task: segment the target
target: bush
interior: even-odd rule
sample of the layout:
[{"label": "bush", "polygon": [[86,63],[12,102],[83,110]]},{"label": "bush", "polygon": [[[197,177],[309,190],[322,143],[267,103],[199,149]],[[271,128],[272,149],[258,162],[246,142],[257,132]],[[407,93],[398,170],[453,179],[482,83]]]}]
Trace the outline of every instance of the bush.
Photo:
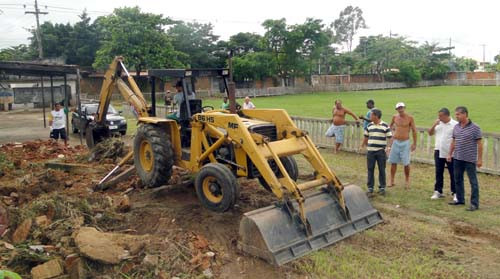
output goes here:
[{"label": "bush", "polygon": [[415,65],[408,63],[406,63],[400,66],[400,75],[402,79],[403,82],[409,87],[415,87],[422,78],[420,71],[416,69]]}]

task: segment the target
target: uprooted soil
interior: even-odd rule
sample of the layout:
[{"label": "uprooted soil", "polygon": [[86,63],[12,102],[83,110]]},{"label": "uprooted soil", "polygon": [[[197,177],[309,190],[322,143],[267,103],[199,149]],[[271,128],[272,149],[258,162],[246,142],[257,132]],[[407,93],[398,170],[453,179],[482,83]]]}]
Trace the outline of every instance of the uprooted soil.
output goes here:
[{"label": "uprooted soil", "polygon": [[[255,181],[241,180],[241,198],[234,210],[222,214],[211,212],[203,208],[198,201],[192,184],[181,183],[188,174],[176,168],[169,185],[159,189],[144,189],[136,175],[105,191],[96,191],[95,185],[114,165],[116,158],[105,157],[99,162],[88,163],[89,153],[83,146],[68,147],[49,141],[30,142],[1,145],[0,172],[0,235],[0,268],[16,271],[24,278],[36,277],[33,268],[50,262],[61,265],[65,274],[75,278],[190,278],[194,277],[235,278],[305,278],[292,266],[276,268],[258,259],[242,254],[237,247],[239,222],[244,212],[268,205],[274,201],[273,197]],[[102,232],[111,233],[105,236],[117,241],[105,241],[125,254],[111,263],[106,262],[99,256],[100,251],[86,251],[93,239],[99,239]],[[62,170],[47,167],[46,162],[76,164],[71,168]],[[82,235],[90,232],[98,235]]]}]

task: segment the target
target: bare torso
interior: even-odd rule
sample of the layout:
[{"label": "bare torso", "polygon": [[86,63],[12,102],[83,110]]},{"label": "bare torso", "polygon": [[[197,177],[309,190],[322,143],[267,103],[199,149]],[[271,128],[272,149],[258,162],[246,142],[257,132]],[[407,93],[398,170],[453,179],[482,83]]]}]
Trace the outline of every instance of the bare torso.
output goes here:
[{"label": "bare torso", "polygon": [[394,129],[393,138],[396,140],[402,140],[400,141],[408,140],[410,136],[410,132],[412,128],[413,123],[413,118],[411,115],[405,114],[402,116],[398,114],[397,114],[393,116],[392,123],[392,128]]},{"label": "bare torso", "polygon": [[334,107],[333,114],[333,124],[337,126],[344,125],[345,125],[346,121],[345,119],[346,111],[344,108],[339,109],[335,108]]}]

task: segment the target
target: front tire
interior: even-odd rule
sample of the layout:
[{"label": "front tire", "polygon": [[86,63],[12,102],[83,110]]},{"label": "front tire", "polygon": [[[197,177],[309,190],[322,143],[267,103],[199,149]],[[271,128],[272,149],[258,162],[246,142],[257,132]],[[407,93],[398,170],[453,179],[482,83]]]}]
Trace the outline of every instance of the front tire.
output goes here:
[{"label": "front tire", "polygon": [[[295,160],[292,156],[288,156],[284,157],[281,157],[280,160],[292,180],[297,181],[299,174],[299,172],[297,164]],[[265,177],[259,176],[258,179],[260,183],[267,191],[272,192],[271,188],[264,178]],[[283,177],[283,176],[279,170],[277,170],[276,174],[278,178]]]},{"label": "front tire", "polygon": [[172,174],[173,158],[173,152],[171,144],[167,134],[164,130],[157,126],[149,124],[143,124],[138,127],[134,142],[134,164],[141,180],[146,187],[157,187],[163,185],[168,182]]},{"label": "front tire", "polygon": [[236,178],[229,168],[222,164],[218,163],[209,163],[201,168],[200,172],[197,175],[195,181],[195,187],[197,195],[202,205],[208,209],[217,212],[224,212],[232,208],[238,199],[239,195],[239,185]]}]

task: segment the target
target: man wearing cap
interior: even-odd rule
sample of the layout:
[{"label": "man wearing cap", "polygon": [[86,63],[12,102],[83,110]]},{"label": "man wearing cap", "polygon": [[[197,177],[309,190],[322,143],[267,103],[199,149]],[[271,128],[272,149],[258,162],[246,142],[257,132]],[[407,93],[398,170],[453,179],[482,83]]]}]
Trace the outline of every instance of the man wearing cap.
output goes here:
[{"label": "man wearing cap", "polygon": [[366,102],[366,108],[367,106],[368,110],[365,116],[361,116],[358,118],[363,119],[363,129],[366,130],[371,121],[371,114],[372,110],[374,107],[374,100],[370,99]]},{"label": "man wearing cap", "polygon": [[[410,188],[410,153],[416,149],[417,132],[413,117],[405,112],[405,104],[402,102],[398,102],[395,107],[398,112],[392,118],[390,126],[393,131],[393,141],[390,149],[389,160],[391,164],[391,174],[389,187],[394,186],[394,180],[397,169],[397,164],[403,164],[405,176],[405,187]],[[410,131],[412,132],[413,140],[413,144],[410,145]]]},{"label": "man wearing cap", "polygon": [[349,109],[342,106],[342,100],[335,100],[335,105],[332,110],[333,118],[332,122],[333,122],[332,128],[335,139],[336,145],[335,152],[339,151],[344,139],[344,133],[346,121],[345,118],[346,114],[351,115],[355,120],[358,125],[359,123],[359,118]]}]

